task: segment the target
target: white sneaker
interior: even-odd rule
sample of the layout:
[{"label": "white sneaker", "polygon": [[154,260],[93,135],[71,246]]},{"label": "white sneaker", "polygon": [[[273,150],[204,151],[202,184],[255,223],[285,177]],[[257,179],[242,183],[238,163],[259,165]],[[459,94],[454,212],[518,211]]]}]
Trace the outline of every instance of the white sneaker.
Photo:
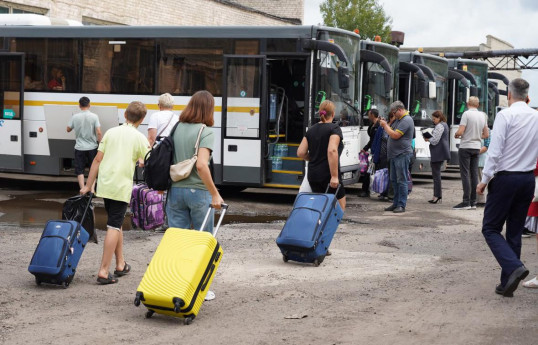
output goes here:
[{"label": "white sneaker", "polygon": [[209,301],[215,299],[215,293],[209,290],[208,290],[206,295],[205,297],[205,301]]}]

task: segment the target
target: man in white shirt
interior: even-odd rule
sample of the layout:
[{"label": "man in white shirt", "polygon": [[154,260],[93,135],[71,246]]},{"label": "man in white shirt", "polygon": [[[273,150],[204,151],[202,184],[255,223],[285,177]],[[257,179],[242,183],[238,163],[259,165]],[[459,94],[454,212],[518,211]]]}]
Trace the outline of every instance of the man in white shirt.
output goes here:
[{"label": "man in white shirt", "polygon": [[477,109],[479,105],[479,99],[475,96],[471,96],[467,104],[468,110],[464,112],[458,129],[455,134],[455,138],[461,138],[458,152],[461,178],[463,189],[463,201],[452,208],[459,210],[470,209],[476,209],[476,192],[475,187],[478,183],[478,163],[480,150],[482,146],[482,139],[488,137],[489,133],[487,125],[487,118],[485,114]]},{"label": "man in white shirt", "polygon": [[[482,181],[477,186],[476,190],[478,194],[482,194],[488,184],[488,196],[484,212],[482,231],[486,241],[502,269],[501,274],[500,284],[496,286],[495,292],[506,297],[512,297],[521,280],[525,278],[529,272],[520,260],[521,246],[521,237],[526,217],[527,211],[532,200],[535,186],[535,180],[533,172],[538,158],[538,112],[527,105],[528,97],[529,83],[523,79],[517,78],[510,82],[508,89],[508,101],[509,107],[498,113],[495,120],[490,144],[483,172]],[[506,239],[500,234],[506,221]]]},{"label": "man in white shirt", "polygon": [[173,113],[172,110],[174,106],[174,99],[169,93],[165,93],[160,96],[158,102],[158,106],[160,111],[153,113],[150,118],[148,126],[148,140],[152,148],[154,143],[162,137],[166,137],[170,134],[171,130],[178,121],[179,120],[179,116]]}]

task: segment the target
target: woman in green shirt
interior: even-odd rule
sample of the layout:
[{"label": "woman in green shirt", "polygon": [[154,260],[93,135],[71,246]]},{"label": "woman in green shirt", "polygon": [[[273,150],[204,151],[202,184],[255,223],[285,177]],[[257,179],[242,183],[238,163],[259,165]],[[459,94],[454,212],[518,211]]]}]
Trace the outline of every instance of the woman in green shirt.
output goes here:
[{"label": "woman in green shirt", "polygon": [[[214,123],[214,97],[207,91],[198,91],[191,98],[188,104],[181,114],[179,123],[173,135],[174,145],[174,164],[192,157],[195,151],[195,145],[201,126],[206,125],[201,134],[197,162],[191,173],[187,178],[173,183],[169,193],[166,208],[169,227],[188,229],[193,228],[199,231],[210,204],[219,210],[223,201],[213,181],[209,167],[209,162],[214,143],[214,135],[211,127]],[[205,231],[213,232],[213,213],[210,217]]]}]

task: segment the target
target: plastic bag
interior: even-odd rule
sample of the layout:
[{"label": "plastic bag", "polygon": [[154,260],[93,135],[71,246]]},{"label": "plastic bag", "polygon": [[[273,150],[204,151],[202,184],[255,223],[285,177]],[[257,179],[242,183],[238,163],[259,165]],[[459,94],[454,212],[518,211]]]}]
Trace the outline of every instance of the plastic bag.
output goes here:
[{"label": "plastic bag", "polygon": [[95,231],[94,216],[94,207],[89,195],[79,195],[68,198],[64,203],[62,213],[62,219],[67,220],[73,220],[79,222],[81,222],[83,214],[89,202],[90,204],[86,216],[81,224],[84,229],[89,233],[90,237],[89,241],[96,243],[98,243],[97,235]]}]

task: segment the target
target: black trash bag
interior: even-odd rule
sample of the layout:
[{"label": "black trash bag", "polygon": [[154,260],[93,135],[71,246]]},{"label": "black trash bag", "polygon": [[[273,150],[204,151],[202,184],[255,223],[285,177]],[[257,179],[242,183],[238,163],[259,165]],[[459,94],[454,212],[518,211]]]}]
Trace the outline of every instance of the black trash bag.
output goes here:
[{"label": "black trash bag", "polygon": [[90,203],[86,216],[81,224],[84,229],[89,233],[90,237],[89,241],[96,243],[98,243],[97,235],[95,230],[94,215],[94,207],[89,194],[84,195],[79,195],[71,197],[67,199],[63,206],[62,215],[62,219],[67,220],[73,220],[79,222],[81,222],[83,215],[88,203]]}]

